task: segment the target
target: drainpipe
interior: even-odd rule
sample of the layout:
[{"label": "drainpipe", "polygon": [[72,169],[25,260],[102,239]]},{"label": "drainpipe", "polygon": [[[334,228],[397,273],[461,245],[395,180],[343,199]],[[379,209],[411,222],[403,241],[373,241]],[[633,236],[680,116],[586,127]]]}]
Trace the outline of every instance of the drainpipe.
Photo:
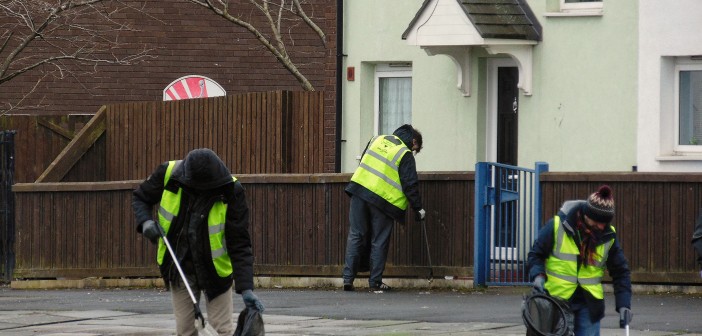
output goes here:
[{"label": "drainpipe", "polygon": [[343,0],[336,0],[337,7],[336,22],[337,23],[336,32],[336,86],[335,90],[336,94],[335,104],[336,112],[335,119],[336,123],[335,130],[335,173],[341,173],[341,146],[343,141],[342,138],[342,100],[343,60],[344,56],[343,49]]}]

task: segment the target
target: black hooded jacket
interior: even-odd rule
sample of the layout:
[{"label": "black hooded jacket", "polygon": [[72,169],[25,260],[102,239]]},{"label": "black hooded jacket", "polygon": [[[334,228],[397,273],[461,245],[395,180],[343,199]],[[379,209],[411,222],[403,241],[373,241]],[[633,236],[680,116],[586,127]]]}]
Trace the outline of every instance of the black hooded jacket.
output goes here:
[{"label": "black hooded jacket", "polygon": [[702,271],[702,209],[700,209],[700,213],[697,219],[696,223],[691,242],[696,252],[697,256],[697,263]]},{"label": "black hooded jacket", "polygon": [[[411,208],[415,211],[422,209],[422,202],[418,187],[418,177],[416,169],[416,163],[413,155],[409,153],[403,156],[398,167],[400,180],[404,194],[407,198]],[[401,210],[383,198],[358,183],[351,181],[347,186],[345,190],[349,196],[354,195],[378,207],[395,220],[401,223],[405,223],[405,211]],[[393,134],[401,139],[404,144],[411,150],[414,136],[411,129],[400,127]],[[364,151],[364,155],[370,144],[369,142]]]},{"label": "black hooded jacket", "polygon": [[[141,233],[143,223],[148,220],[153,220],[154,208],[160,201],[164,189],[175,192],[182,188],[181,204],[179,212],[172,222],[167,237],[191,286],[205,291],[209,300],[213,299],[230,288],[235,279],[235,290],[238,294],[247,289],[253,289],[253,258],[248,228],[249,222],[249,212],[245,197],[245,190],[238,181],[234,182],[229,170],[214,152],[208,149],[197,149],[192,151],[173,169],[168,184],[164,186],[164,179],[169,162],[162,163],[153,172],[133,193],[132,205],[136,218],[137,232]],[[218,276],[212,262],[207,223],[207,216],[214,203],[220,200],[227,204],[225,231],[226,247],[232,263],[233,276],[223,278]],[[180,276],[172,261],[170,254],[166,252],[160,271],[167,285],[181,282]]]}]

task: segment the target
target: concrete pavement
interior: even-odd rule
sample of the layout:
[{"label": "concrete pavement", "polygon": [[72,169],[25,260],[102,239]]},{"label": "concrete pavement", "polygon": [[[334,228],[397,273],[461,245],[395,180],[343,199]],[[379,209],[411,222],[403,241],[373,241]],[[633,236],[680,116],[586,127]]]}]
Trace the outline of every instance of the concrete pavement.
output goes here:
[{"label": "concrete pavement", "polygon": [[[344,292],[335,287],[317,288],[289,288],[282,285],[275,285],[269,288],[260,288],[255,291],[267,306],[264,316],[267,335],[516,335],[524,335],[526,330],[522,322],[520,308],[521,298],[528,288],[492,288],[485,290],[470,290],[411,288],[379,294],[360,290],[356,292]],[[170,294],[161,288],[126,289],[122,288],[101,288],[34,290],[21,290],[2,287],[0,291],[0,335],[172,335],[175,324],[171,313]],[[702,294],[662,293],[651,294],[643,292],[635,294],[633,303],[634,319],[629,335],[659,336],[676,335],[702,335]],[[614,298],[607,296],[607,315],[602,322],[602,335],[624,335],[624,330],[617,327],[618,318],[612,307]],[[234,295],[235,311],[243,308],[240,296]]]},{"label": "concrete pavement", "polygon": [[[0,334],[8,336],[33,335],[73,335],[77,336],[102,335],[172,335],[175,327],[172,314],[146,314],[107,310],[99,311],[19,311],[0,311]],[[377,319],[371,320],[345,320],[317,317],[264,314],[266,335],[423,335],[455,335],[460,336],[495,335],[501,336],[516,335],[525,335],[526,330],[523,324],[512,321],[503,323],[477,322],[459,323]],[[702,335],[695,333],[687,333],[680,331],[657,331],[632,329],[629,334],[647,336],[687,335]],[[624,330],[620,329],[603,328],[601,334],[605,336],[624,335]]]}]

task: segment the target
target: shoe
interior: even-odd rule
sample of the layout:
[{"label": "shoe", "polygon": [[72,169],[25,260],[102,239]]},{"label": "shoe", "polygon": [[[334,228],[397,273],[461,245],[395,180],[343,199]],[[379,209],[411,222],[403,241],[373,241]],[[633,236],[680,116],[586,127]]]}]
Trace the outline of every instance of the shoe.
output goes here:
[{"label": "shoe", "polygon": [[372,286],[370,286],[369,291],[372,292],[378,292],[391,291],[392,289],[391,287],[386,284],[381,282],[382,283],[377,283],[376,285]]},{"label": "shoe", "polygon": [[344,283],[343,288],[344,291],[355,291],[355,288],[353,284],[351,283]]}]

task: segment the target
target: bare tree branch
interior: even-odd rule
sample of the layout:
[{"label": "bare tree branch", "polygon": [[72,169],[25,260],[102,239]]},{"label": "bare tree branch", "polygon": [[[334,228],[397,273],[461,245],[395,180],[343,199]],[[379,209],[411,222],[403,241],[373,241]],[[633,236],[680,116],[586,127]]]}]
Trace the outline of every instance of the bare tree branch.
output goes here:
[{"label": "bare tree branch", "polygon": [[[326,37],[322,31],[303,10],[299,0],[279,0],[279,3],[274,3],[273,0],[248,0],[252,5],[261,12],[266,19],[270,30],[269,38],[251,23],[241,18],[241,15],[231,11],[228,1],[220,0],[186,0],[192,3],[199,5],[210,10],[228,21],[249,31],[297,80],[306,91],[314,91],[315,89],[306,77],[302,74],[297,66],[290,57],[284,40],[281,34],[282,21],[286,19],[284,13],[290,13],[294,16],[300,18],[319,35],[326,48]],[[287,8],[286,3],[290,3],[290,9]],[[270,8],[275,6],[278,10]]]},{"label": "bare tree branch", "polygon": [[[136,30],[126,24],[112,18],[118,13],[125,10],[141,11],[141,9],[127,5],[118,0],[0,0],[0,37],[2,41],[0,48],[0,87],[33,70],[43,72],[43,79],[49,74],[61,79],[80,70],[90,73],[95,72],[97,64],[131,65],[152,57],[148,48],[123,56],[124,50],[134,50],[123,47],[127,44],[119,42],[119,32]],[[3,103],[15,109],[19,108],[19,104]],[[26,100],[28,95],[24,95],[19,102]],[[31,92],[36,90],[36,84]]]},{"label": "bare tree branch", "polygon": [[307,14],[303,10],[299,0],[293,0],[294,5],[297,10],[297,15],[303,19],[303,21],[317,33],[325,47],[327,46],[326,34],[322,30],[319,26],[314,23]]},{"label": "bare tree branch", "polygon": [[38,87],[43,80],[48,74],[45,74],[35,82],[32,88],[27,91],[23,93],[22,97],[15,103],[9,102],[3,102],[0,106],[0,116],[4,115],[10,112],[15,112],[19,110],[34,109],[46,107],[40,103],[43,99],[40,100],[39,104],[30,106],[24,104],[24,101],[31,95],[36,92]]}]

